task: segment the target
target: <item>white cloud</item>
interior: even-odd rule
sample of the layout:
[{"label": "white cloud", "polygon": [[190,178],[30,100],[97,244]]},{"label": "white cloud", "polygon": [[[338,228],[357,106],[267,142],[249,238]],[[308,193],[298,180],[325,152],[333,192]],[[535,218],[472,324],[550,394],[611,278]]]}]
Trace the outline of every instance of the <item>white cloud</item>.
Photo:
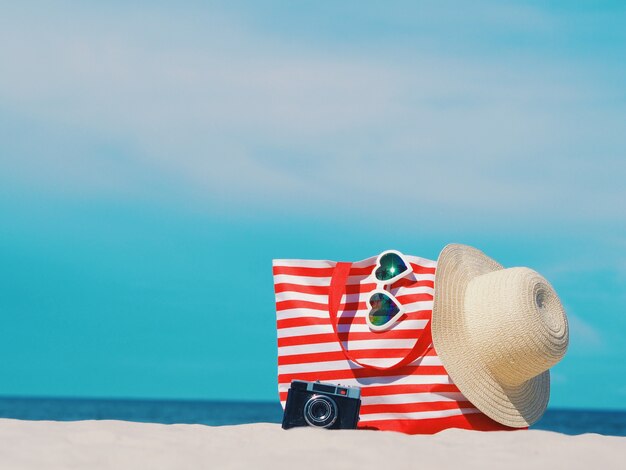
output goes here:
[{"label": "white cloud", "polygon": [[[626,144],[623,137],[624,105],[608,105],[616,90],[603,88],[587,65],[537,55],[499,59],[486,55],[467,58],[440,50],[393,52],[393,46],[372,51],[316,49],[309,45],[301,47],[245,27],[233,17],[215,13],[205,25],[183,12],[152,11],[149,15],[132,10],[121,12],[77,12],[71,17],[45,10],[38,18],[21,10],[4,19],[0,29],[0,63],[12,64],[0,74],[0,109],[41,127],[43,139],[27,153],[22,142],[10,135],[8,143],[15,157],[0,160],[2,173],[41,183],[53,179],[51,186],[110,192],[131,191],[146,172],[180,187],[183,197],[283,210],[332,204],[336,212],[399,206],[417,215],[445,218],[444,214],[473,218],[516,217],[529,223],[565,220],[615,221],[626,218],[626,205],[614,203],[625,198]],[[524,29],[535,23],[545,29],[555,25],[532,9],[522,9],[516,27]],[[90,151],[90,142],[110,142],[122,151],[118,162]],[[388,196],[400,180],[409,187],[400,200]],[[57,141],[56,149],[45,142],[47,138]],[[499,18],[511,12],[494,11]]]},{"label": "white cloud", "polygon": [[568,313],[568,320],[571,338],[570,342],[578,351],[588,351],[592,350],[596,352],[604,350],[605,344],[599,331],[593,326],[578,316],[570,313]]}]

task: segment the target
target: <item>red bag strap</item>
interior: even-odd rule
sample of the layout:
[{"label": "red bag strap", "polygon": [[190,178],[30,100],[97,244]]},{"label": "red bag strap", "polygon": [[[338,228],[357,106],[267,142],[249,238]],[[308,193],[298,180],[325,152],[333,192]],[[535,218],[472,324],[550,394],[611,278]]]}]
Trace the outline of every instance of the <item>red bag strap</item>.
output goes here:
[{"label": "red bag strap", "polygon": [[425,353],[432,341],[431,330],[431,321],[428,322],[414,346],[405,357],[393,365],[386,367],[376,366],[362,363],[351,355],[339,337],[338,330],[338,312],[341,301],[352,264],[347,262],[338,262],[335,267],[331,279],[328,304],[331,323],[336,337],[346,358],[355,363],[363,367],[378,370],[389,370],[406,366]]}]

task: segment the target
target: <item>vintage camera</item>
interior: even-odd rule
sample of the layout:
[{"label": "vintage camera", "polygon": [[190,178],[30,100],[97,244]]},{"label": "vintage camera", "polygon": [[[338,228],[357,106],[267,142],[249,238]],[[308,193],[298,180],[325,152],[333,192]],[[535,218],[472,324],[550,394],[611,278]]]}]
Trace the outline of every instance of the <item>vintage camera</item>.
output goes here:
[{"label": "vintage camera", "polygon": [[310,426],[331,429],[355,429],[359,419],[360,401],[360,387],[348,387],[339,385],[317,382],[309,382],[297,380],[293,380],[289,389],[282,424],[283,429],[302,426]]}]

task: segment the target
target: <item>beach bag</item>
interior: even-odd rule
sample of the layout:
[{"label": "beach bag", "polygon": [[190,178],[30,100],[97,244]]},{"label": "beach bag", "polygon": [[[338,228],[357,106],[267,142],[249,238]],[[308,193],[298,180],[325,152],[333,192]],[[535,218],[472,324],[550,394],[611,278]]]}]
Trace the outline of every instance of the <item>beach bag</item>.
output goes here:
[{"label": "beach bag", "polygon": [[281,405],[284,409],[291,380],[317,381],[361,387],[361,402],[359,428],[395,431],[411,434],[432,434],[448,428],[483,430],[497,430],[510,429],[490,419],[470,403],[452,382],[432,345],[430,326],[432,311],[436,262],[416,256],[405,256],[414,273],[389,286],[390,291],[404,307],[404,315],[387,331],[372,331],[366,322],[368,310],[367,300],[377,286],[372,275],[376,262],[376,257],[353,263],[316,260],[273,260],[273,268],[277,321],[278,363],[278,388]]}]

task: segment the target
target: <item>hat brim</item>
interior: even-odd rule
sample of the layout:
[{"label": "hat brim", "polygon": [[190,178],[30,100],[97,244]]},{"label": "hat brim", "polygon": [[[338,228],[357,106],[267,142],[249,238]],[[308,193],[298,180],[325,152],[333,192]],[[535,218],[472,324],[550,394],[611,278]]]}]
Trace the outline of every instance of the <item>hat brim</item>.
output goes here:
[{"label": "hat brim", "polygon": [[454,383],[468,400],[482,412],[494,420],[504,425],[519,428],[531,425],[541,418],[547,406],[550,389],[550,376],[548,370],[516,387],[507,387],[496,380],[473,347],[466,327],[464,302],[466,289],[470,280],[480,275],[503,269],[504,267],[477,249],[464,245],[452,244],[446,246],[439,255],[435,276],[435,291],[432,321],[432,334],[434,347],[446,370]]}]

